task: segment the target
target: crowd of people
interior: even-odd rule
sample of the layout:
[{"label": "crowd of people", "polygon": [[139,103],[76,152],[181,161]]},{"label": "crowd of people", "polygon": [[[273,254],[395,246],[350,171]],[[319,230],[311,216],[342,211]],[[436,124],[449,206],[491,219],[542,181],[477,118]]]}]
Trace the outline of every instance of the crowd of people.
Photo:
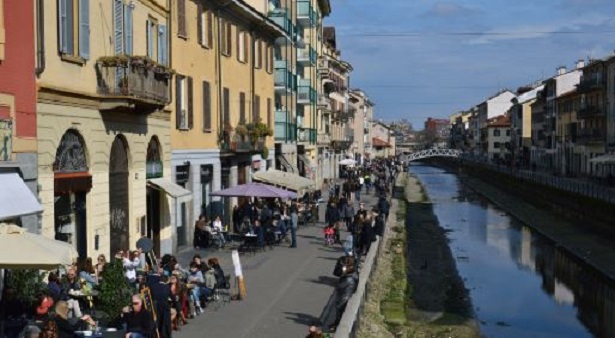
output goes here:
[{"label": "crowd of people", "polygon": [[[108,324],[115,330],[121,330],[126,333],[126,338],[170,338],[173,330],[180,330],[180,326],[187,324],[189,319],[201,315],[210,302],[218,301],[220,290],[228,290],[230,286],[230,276],[225,275],[217,258],[211,257],[205,263],[199,255],[195,255],[187,268],[183,268],[174,256],[166,255],[154,262],[139,250],[125,252],[120,250],[113,259],[122,270],[128,287],[123,313],[106,314],[96,310],[99,301],[98,296],[103,285],[110,282],[105,280],[105,270],[109,265],[104,255],[100,255],[95,266],[90,258],[85,259],[74,265],[61,270],[52,271],[47,274],[45,284],[33,306],[15,296],[15,290],[8,286],[4,288],[2,314],[9,326],[5,326],[5,336],[9,338],[25,337],[30,338],[65,338],[74,337],[82,332],[99,328],[99,321],[104,315],[108,319],[116,318]],[[144,289],[151,297],[150,309],[145,308]]]}]

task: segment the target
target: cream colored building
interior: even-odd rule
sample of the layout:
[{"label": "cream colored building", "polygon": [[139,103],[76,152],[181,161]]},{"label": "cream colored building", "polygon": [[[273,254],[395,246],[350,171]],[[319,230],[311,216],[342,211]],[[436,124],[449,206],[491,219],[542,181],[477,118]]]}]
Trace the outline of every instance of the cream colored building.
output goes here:
[{"label": "cream colored building", "polygon": [[165,0],[101,1],[45,0],[44,17],[45,67],[38,79],[38,100],[37,111],[39,196],[44,207],[42,218],[42,234],[71,242],[81,256],[112,255],[117,251],[135,248],[136,241],[144,235],[153,239],[157,253],[172,253],[175,227],[175,202],[183,191],[156,194],[157,200],[148,199],[150,179],[158,180],[158,184],[169,189],[175,188],[168,178],[171,173],[169,165],[171,152],[169,131],[170,115],[169,107],[172,72],[169,67],[168,48],[169,9]]},{"label": "cream colored building", "polygon": [[172,164],[175,182],[192,192],[193,201],[180,205],[181,223],[177,230],[178,246],[190,244],[195,220],[202,214],[212,218],[219,215],[230,225],[232,206],[240,202],[235,199],[211,198],[210,192],[250,182],[252,172],[272,167],[275,159],[275,149],[272,135],[259,135],[255,130],[268,130],[273,134],[274,112],[274,44],[277,38],[287,39],[285,32],[260,12],[243,1],[228,1],[226,6],[219,8],[218,1],[174,1],[171,35],[172,54],[171,58],[176,74],[173,88],[175,95],[171,107],[173,111],[171,121]]},{"label": "cream colored building", "polygon": [[354,134],[354,140],[351,147],[354,157],[359,163],[363,163],[368,159],[369,155],[368,154],[371,148],[371,121],[373,118],[373,104],[365,93],[359,89],[355,89],[350,92],[350,104],[352,109],[355,113],[351,117],[350,124]]}]

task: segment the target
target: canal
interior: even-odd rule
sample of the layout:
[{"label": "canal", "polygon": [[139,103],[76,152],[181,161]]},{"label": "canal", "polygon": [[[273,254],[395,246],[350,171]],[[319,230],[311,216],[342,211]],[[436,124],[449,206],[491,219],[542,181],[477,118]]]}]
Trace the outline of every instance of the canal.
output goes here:
[{"label": "canal", "polygon": [[411,164],[410,171],[420,179],[433,205],[433,209],[441,227],[446,231],[452,253],[460,276],[469,292],[475,316],[485,337],[615,337],[615,283],[563,250],[554,246],[551,241],[543,237],[461,183],[457,176],[442,169],[423,165]]}]

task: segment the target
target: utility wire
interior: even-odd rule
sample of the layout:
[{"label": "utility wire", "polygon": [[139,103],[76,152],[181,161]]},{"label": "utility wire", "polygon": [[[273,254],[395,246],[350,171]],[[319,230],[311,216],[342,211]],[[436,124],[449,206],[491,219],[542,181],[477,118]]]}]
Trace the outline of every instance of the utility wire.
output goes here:
[{"label": "utility wire", "polygon": [[339,35],[347,37],[422,37],[445,36],[505,36],[528,35],[571,35],[594,34],[611,34],[615,33],[615,30],[599,30],[597,31],[529,31],[507,32],[503,31],[497,32],[474,32],[470,31],[466,32],[401,32],[379,33],[375,32],[357,33],[346,33],[340,32]]}]

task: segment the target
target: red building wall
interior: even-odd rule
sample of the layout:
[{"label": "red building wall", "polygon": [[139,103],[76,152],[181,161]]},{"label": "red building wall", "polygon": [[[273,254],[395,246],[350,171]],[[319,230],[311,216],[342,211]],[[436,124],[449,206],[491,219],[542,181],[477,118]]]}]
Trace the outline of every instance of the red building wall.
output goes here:
[{"label": "red building wall", "polygon": [[5,48],[5,59],[0,61],[0,92],[14,96],[15,102],[15,124],[17,137],[36,137],[36,91],[35,68],[34,0],[0,0],[3,4],[4,10]]}]

